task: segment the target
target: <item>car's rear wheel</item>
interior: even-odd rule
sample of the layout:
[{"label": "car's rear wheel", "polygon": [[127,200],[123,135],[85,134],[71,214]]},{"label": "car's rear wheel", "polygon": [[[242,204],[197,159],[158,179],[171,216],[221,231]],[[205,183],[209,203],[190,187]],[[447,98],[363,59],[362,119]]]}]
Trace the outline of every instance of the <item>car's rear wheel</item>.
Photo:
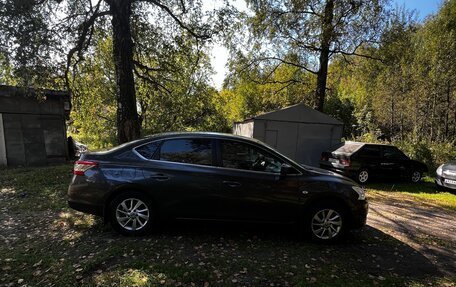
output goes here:
[{"label": "car's rear wheel", "polygon": [[411,181],[414,183],[418,183],[421,179],[422,177],[422,173],[420,171],[416,171],[416,170],[412,172],[411,177]]},{"label": "car's rear wheel", "polygon": [[110,203],[110,218],[113,228],[118,232],[124,235],[143,235],[151,231],[154,219],[151,201],[144,195],[138,192],[127,192],[119,195]]},{"label": "car's rear wheel", "polygon": [[369,173],[367,169],[360,169],[357,175],[357,181],[361,184],[366,184],[368,182],[369,178]]},{"label": "car's rear wheel", "polygon": [[333,242],[338,240],[344,235],[346,228],[346,218],[343,209],[336,205],[323,205],[313,209],[310,215],[308,223],[309,228],[312,239],[322,242]]}]

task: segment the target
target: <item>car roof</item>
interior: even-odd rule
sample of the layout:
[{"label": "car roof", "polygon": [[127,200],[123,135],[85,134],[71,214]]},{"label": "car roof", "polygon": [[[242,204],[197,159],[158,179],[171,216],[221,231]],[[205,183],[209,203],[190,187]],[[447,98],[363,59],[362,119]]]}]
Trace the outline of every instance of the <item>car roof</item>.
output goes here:
[{"label": "car roof", "polygon": [[272,149],[273,148],[262,142],[256,139],[247,137],[230,134],[225,133],[213,132],[166,132],[164,133],[159,133],[151,135],[119,145],[111,149],[100,153],[114,153],[121,152],[125,149],[131,148],[137,146],[147,143],[153,140],[172,139],[172,138],[189,137],[211,138],[226,139],[234,139],[242,141],[247,142],[255,143],[267,148]]},{"label": "car roof", "polygon": [[261,144],[265,145],[264,144],[264,143],[256,139],[243,136],[235,135],[226,133],[214,132],[166,132],[164,133],[160,133],[144,137],[142,140],[147,141],[151,140],[152,139],[166,138],[183,137],[198,137],[219,138],[238,139],[240,140],[249,141]]}]

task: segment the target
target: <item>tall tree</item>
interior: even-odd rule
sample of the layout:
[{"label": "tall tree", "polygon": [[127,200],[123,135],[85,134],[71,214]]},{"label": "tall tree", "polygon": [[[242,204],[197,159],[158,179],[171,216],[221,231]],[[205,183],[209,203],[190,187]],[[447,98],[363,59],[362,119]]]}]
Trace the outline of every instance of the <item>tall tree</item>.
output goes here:
[{"label": "tall tree", "polygon": [[266,62],[277,67],[281,65],[290,65],[317,76],[314,98],[314,107],[322,112],[324,105],[328,73],[328,66],[332,57],[336,55],[347,56],[351,55],[371,57],[360,52],[360,47],[376,44],[385,20],[387,0],[343,0],[339,1],[331,0],[320,1],[316,0],[247,0],[254,7],[255,15],[249,19],[251,30],[251,40],[255,47],[250,54],[251,61],[250,65],[262,65]]},{"label": "tall tree", "polygon": [[[5,0],[0,3],[0,19],[2,23],[12,23],[16,25],[4,25],[0,27],[7,44],[3,49],[9,52],[16,60],[18,67],[28,67],[27,58],[40,62],[38,56],[42,50],[47,52],[48,58],[61,59],[66,57],[66,85],[70,87],[71,75],[74,71],[74,67],[84,59],[84,55],[93,45],[93,35],[98,27],[108,27],[112,34],[113,55],[116,79],[117,117],[117,137],[119,144],[140,137],[140,119],[138,115],[137,102],[135,86],[135,69],[145,71],[157,71],[159,67],[150,66],[140,61],[141,47],[140,43],[135,43],[135,36],[132,27],[133,20],[138,19],[137,15],[147,11],[148,15],[146,21],[156,22],[155,28],[164,36],[180,34],[187,34],[198,40],[205,40],[211,37],[215,21],[209,14],[202,11],[202,3],[198,0],[179,1],[165,0],[100,0],[96,1],[88,0]],[[148,78],[148,72],[141,73],[144,78]],[[37,69],[25,69],[32,72]],[[33,41],[26,41],[27,37]],[[60,64],[53,65],[60,68]],[[149,79],[152,83],[155,79]],[[48,48],[52,46],[55,50]]]}]

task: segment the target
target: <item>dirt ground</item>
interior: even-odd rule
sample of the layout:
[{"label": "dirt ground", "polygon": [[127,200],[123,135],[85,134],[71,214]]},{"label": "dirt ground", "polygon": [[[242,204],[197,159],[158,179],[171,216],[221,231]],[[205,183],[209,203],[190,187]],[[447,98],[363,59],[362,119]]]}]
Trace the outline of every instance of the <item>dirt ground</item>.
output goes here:
[{"label": "dirt ground", "polygon": [[[377,195],[370,200],[370,207],[367,225],[382,231],[391,236],[407,244],[422,254],[442,272],[449,276],[455,276],[456,268],[456,234],[455,213],[437,206],[418,202],[392,194]],[[416,265],[412,261],[410,264]]]}]

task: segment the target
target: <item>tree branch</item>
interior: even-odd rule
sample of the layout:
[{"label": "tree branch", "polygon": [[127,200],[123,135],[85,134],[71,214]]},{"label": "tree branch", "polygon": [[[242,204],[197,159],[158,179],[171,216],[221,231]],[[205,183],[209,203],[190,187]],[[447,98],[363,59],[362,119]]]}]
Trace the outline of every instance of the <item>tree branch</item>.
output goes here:
[{"label": "tree branch", "polygon": [[263,61],[272,60],[281,62],[281,63],[289,65],[300,68],[304,70],[313,74],[317,74],[317,72],[313,70],[306,67],[306,66],[295,63],[282,59],[278,57],[262,57],[264,58],[259,58],[255,60],[258,61]]},{"label": "tree branch", "polygon": [[81,24],[82,30],[79,36],[75,46],[71,49],[69,51],[67,55],[67,60],[65,72],[65,79],[67,88],[70,89],[68,74],[71,65],[71,61],[75,53],[78,53],[79,59],[74,63],[73,68],[80,62],[81,58],[81,52],[86,48],[87,48],[90,43],[94,29],[93,26],[97,18],[105,16],[111,13],[107,11],[98,12],[102,1],[100,0],[95,7],[92,14],[86,21]]},{"label": "tree branch", "polygon": [[[206,34],[201,35],[197,33],[183,23],[173,12],[169,7],[163,4],[158,0],[143,0],[141,1],[148,2],[154,4],[159,7],[166,12],[169,16],[173,18],[180,27],[185,30],[189,33],[194,37],[198,39],[205,40],[206,40],[212,37],[211,36]],[[140,1],[142,0],[138,0],[136,1]]]}]

